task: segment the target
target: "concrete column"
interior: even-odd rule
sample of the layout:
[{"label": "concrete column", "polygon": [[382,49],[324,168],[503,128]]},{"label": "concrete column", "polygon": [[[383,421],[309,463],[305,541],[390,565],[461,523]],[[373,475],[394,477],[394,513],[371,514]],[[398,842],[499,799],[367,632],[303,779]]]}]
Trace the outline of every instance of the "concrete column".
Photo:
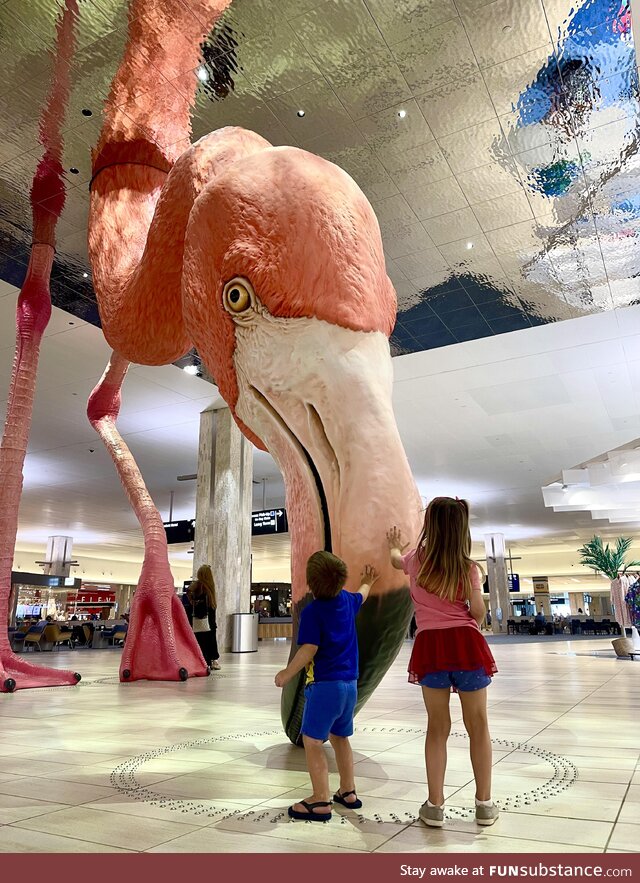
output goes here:
[{"label": "concrete column", "polygon": [[44,562],[37,562],[43,565],[43,571],[45,575],[68,577],[70,576],[70,566],[77,564],[73,560],[72,552],[73,544],[73,538],[66,536],[50,536],[48,540],[46,558]]},{"label": "concrete column", "polygon": [[[489,602],[491,613],[491,627],[494,634],[507,633],[507,621],[511,616],[511,612],[508,585],[504,536],[500,534],[486,534],[485,544],[488,581],[489,585]],[[502,612],[501,622],[497,614],[498,609]]]},{"label": "concrete column", "polygon": [[584,610],[584,597],[582,593],[569,592],[569,602],[570,612],[573,614],[577,614],[580,607]]},{"label": "concrete column", "polygon": [[196,496],[194,554],[194,576],[200,566],[204,564],[213,564],[213,533],[212,529],[213,519],[214,452],[215,412],[210,410],[201,413],[200,418],[198,460],[196,487]]},{"label": "concrete column", "polygon": [[250,612],[250,598],[252,481],[253,446],[240,432],[229,410],[225,409],[205,412],[201,415],[199,458],[196,497],[196,514],[194,571],[203,563],[211,563],[216,586],[217,604],[217,639],[220,652],[231,649],[231,617],[233,613]]},{"label": "concrete column", "polygon": [[550,593],[548,577],[536,577],[532,577],[534,594],[536,613],[542,611],[546,617],[552,616],[550,600]]}]

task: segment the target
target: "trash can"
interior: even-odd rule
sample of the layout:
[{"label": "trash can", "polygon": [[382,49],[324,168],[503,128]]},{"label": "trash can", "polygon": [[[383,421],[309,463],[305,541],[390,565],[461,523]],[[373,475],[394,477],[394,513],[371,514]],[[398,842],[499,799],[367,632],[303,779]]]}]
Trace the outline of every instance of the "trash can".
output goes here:
[{"label": "trash can", "polygon": [[258,652],[258,613],[237,613],[232,615],[233,619],[232,638],[232,645],[231,652],[236,653]]}]

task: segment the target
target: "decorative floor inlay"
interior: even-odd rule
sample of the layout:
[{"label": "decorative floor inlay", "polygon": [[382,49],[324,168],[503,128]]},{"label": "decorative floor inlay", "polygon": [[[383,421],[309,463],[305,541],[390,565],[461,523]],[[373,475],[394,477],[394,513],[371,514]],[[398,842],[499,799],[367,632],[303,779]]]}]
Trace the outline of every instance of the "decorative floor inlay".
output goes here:
[{"label": "decorative floor inlay", "polygon": [[[170,796],[141,784],[136,777],[137,772],[144,773],[144,765],[156,759],[185,750],[215,746],[219,748],[253,738],[281,736],[283,743],[287,740],[281,730],[274,729],[221,735],[183,742],[152,750],[128,759],[113,770],[110,778],[113,788],[137,800],[177,812],[206,815],[214,824],[236,818],[245,822],[273,824],[289,820],[285,809],[231,809],[224,806],[214,808],[202,802]],[[492,739],[493,746],[502,752],[521,752],[534,756],[551,767],[548,779],[541,779],[538,786],[495,801],[503,813],[515,810],[555,797],[570,787],[578,779],[578,769],[573,762],[544,748],[529,743],[503,739]],[[348,811],[351,818],[356,817],[360,826],[369,823],[409,825],[417,821],[417,815],[407,812],[399,814],[390,811],[384,814],[376,813],[367,818],[366,807],[362,812]],[[396,734],[422,736],[425,730],[418,727],[361,726],[355,728],[355,736],[366,733],[385,735]],[[466,819],[474,816],[474,810],[446,806],[446,817]],[[468,741],[466,734],[453,732],[452,739]],[[347,823],[345,816],[339,813],[340,823]]]}]

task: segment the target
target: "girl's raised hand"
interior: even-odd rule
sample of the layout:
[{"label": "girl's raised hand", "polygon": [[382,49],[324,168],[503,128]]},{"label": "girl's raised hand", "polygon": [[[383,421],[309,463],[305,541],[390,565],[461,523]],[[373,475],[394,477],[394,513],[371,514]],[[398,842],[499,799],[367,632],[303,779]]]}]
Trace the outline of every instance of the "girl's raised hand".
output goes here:
[{"label": "girl's raised hand", "polygon": [[394,525],[386,534],[389,550],[392,551],[396,549],[402,552],[410,544],[406,543],[402,543],[401,531]]}]

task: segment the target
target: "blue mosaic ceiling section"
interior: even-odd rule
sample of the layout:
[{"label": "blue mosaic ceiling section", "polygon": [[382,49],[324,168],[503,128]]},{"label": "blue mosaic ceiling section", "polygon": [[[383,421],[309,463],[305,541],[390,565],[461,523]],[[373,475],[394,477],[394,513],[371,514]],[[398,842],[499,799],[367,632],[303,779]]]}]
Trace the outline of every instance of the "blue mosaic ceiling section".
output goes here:
[{"label": "blue mosaic ceiling section", "polygon": [[[293,144],[327,157],[349,171],[368,195],[380,220],[389,274],[398,292],[399,314],[391,345],[394,354],[414,352],[623,306],[640,301],[640,194],[638,69],[627,0],[313,0],[236,0],[203,48],[198,99],[193,115],[194,139],[222,125],[235,124],[255,129],[275,144]],[[29,187],[40,154],[37,119],[49,85],[52,44],[61,0],[0,1],[0,49],[6,68],[0,87],[0,277],[19,286],[24,276],[30,238]],[[99,132],[101,113],[126,38],[126,0],[79,0],[80,20],[64,136],[67,200],[61,223],[52,287],[55,305],[99,325],[86,254],[90,152]],[[167,87],[157,72],[149,71],[149,88]]]}]

